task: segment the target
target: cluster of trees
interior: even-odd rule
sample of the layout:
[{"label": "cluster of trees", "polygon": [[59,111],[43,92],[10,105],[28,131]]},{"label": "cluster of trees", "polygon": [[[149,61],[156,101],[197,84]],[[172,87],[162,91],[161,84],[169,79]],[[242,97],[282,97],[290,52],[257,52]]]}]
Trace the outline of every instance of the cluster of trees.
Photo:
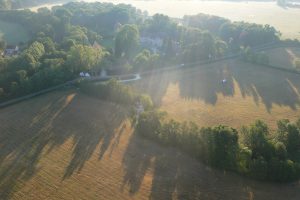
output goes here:
[{"label": "cluster of trees", "polygon": [[142,104],[145,110],[150,110],[153,108],[153,104],[151,99],[149,96],[140,94],[134,91],[131,87],[121,84],[116,80],[115,79],[111,79],[110,81],[104,82],[100,84],[95,84],[91,82],[87,81],[84,81],[80,82],[80,89],[82,92],[95,97],[99,99],[117,103],[129,106],[133,106],[134,105],[138,102]]},{"label": "cluster of trees", "polygon": [[282,182],[297,180],[300,176],[300,121],[296,123],[292,123],[287,120],[282,120],[278,122],[278,130],[274,133],[275,137],[271,137],[268,127],[263,121],[257,121],[248,127],[243,127],[239,134],[237,130],[229,127],[220,125],[216,127],[199,128],[195,123],[180,123],[173,120],[164,120],[165,114],[155,110],[151,110],[142,114],[139,118],[136,127],[137,134],[144,136],[165,145],[177,147],[204,162],[212,166],[222,169],[234,171],[247,176],[258,179]]},{"label": "cluster of trees", "polygon": [[[132,50],[138,45],[138,30],[135,25],[128,25],[121,28],[116,44],[117,48],[115,53],[111,50],[106,50],[101,46],[92,46],[94,42],[101,43],[102,37],[99,32],[94,31],[85,26],[78,25],[76,19],[83,14],[79,12],[81,5],[91,5],[84,3],[71,3],[64,6],[59,6],[50,10],[46,8],[39,9],[37,13],[31,12],[28,10],[18,10],[4,11],[0,13],[0,19],[6,21],[21,24],[31,33],[31,39],[28,43],[20,45],[22,53],[16,56],[0,58],[0,86],[1,90],[0,101],[30,93],[52,86],[59,84],[76,77],[80,71],[87,71],[111,66],[120,51],[122,56],[132,56]],[[122,5],[118,6],[114,6],[111,4],[104,4],[96,3],[92,5],[98,6],[96,15],[109,12],[113,15],[118,13],[122,10],[129,15],[131,7]],[[0,45],[1,50],[5,50],[5,40]],[[132,28],[137,35],[132,37]],[[85,14],[92,13],[89,9]],[[120,15],[119,20],[124,20]],[[89,22],[87,18],[83,22]],[[95,10],[93,6],[88,7]]]},{"label": "cluster of trees", "polygon": [[178,23],[167,16],[159,14],[155,14],[152,18],[146,20],[140,28],[141,34],[150,37],[163,39],[163,45],[161,49],[161,59],[164,61],[183,62],[187,62],[191,63],[221,57],[227,54],[237,52],[247,47],[253,47],[276,42],[279,40],[280,33],[275,29],[268,25],[260,25],[251,23],[239,22],[232,22],[224,18],[204,14],[200,14],[192,16],[185,16],[183,20],[183,24]]},{"label": "cluster of trees", "polygon": [[158,67],[162,65],[161,64],[160,55],[155,53],[152,53],[148,50],[145,49],[138,54],[137,54],[133,60],[133,68],[135,71],[146,70],[153,69]]},{"label": "cluster of trees", "polygon": [[273,43],[278,41],[279,40],[280,32],[279,32],[273,27],[269,25],[261,25],[252,23],[240,22],[227,22],[220,27],[219,32],[220,37],[225,41],[229,43],[231,43],[231,45],[241,45],[245,47],[250,46],[250,47],[259,46],[265,44]]},{"label": "cluster of trees", "polygon": [[[69,80],[77,76],[80,71],[99,70],[103,68],[121,68],[120,72],[149,70],[166,65],[182,63],[192,63],[205,60],[211,60],[223,56],[236,50],[240,50],[242,46],[254,46],[258,44],[264,44],[278,39],[278,32],[273,27],[244,23],[233,23],[223,18],[206,15],[186,16],[183,25],[165,15],[157,14],[150,18],[139,10],[129,5],[115,5],[108,3],[95,3],[73,2],[64,5],[54,7],[50,10],[46,8],[40,8],[37,13],[26,10],[9,10],[0,12],[0,20],[21,24],[27,29],[31,36],[31,40],[27,43],[21,45],[22,54],[11,58],[0,58],[1,67],[0,86],[2,93],[0,101],[32,92]],[[150,48],[143,49],[140,45],[140,35],[153,38],[159,38],[164,41],[159,51],[155,52]],[[256,62],[266,62],[265,56],[251,54],[249,50],[245,55]],[[0,48],[4,49],[5,43],[0,43]],[[101,46],[92,47],[95,42]]]},{"label": "cluster of trees", "polygon": [[250,47],[248,47],[241,50],[242,58],[244,61],[259,64],[264,65],[268,65],[269,63],[269,59],[268,55],[264,52],[263,51],[257,52],[253,51]]},{"label": "cluster of trees", "polygon": [[173,20],[167,16],[160,14],[156,14],[151,18],[147,19],[140,27],[140,31],[142,35],[150,38],[159,39],[163,40],[163,44],[160,48],[160,55],[162,63],[173,63],[192,62],[202,60],[206,60],[210,58],[214,58],[222,56],[226,53],[227,46],[225,42],[221,40],[221,38],[214,34],[213,35],[213,30],[205,28],[199,27],[190,26],[189,24],[182,24],[177,22]]},{"label": "cluster of trees", "polygon": [[200,29],[192,28],[188,28],[184,34],[183,35],[182,45],[183,47],[182,58],[185,63],[191,63],[202,60],[214,59],[218,57],[221,57],[225,55],[228,49],[227,44],[209,32],[207,31],[201,31]]},{"label": "cluster of trees", "polygon": [[75,77],[79,72],[90,69],[101,61],[102,55],[103,54],[101,50],[93,48],[89,46],[75,44],[67,52],[63,49],[58,49],[57,47],[49,37],[40,41],[35,41],[17,57],[0,58],[0,91],[1,89],[0,101],[23,95],[60,84]]},{"label": "cluster of trees", "polygon": [[[33,6],[48,3],[53,3],[53,0],[0,0],[0,9],[17,9],[25,7]],[[69,0],[59,0],[59,2],[66,2]]]},{"label": "cluster of trees", "polygon": [[261,25],[252,23],[240,22],[232,22],[226,19],[220,17],[207,15],[203,14],[199,14],[194,16],[185,16],[184,19],[185,24],[188,26],[199,28],[204,30],[208,30],[215,35],[219,37],[226,42],[229,47],[233,50],[239,50],[240,46],[244,46],[245,47],[249,46],[251,47],[269,43],[275,42],[279,40],[280,33],[273,27],[269,25]]},{"label": "cluster of trees", "polygon": [[119,31],[116,36],[115,45],[115,57],[119,59],[124,57],[127,61],[128,60],[133,57],[133,54],[137,52],[136,51],[138,47],[140,41],[138,40],[140,39],[138,27],[135,25],[130,25],[126,24],[128,25],[124,25]]}]

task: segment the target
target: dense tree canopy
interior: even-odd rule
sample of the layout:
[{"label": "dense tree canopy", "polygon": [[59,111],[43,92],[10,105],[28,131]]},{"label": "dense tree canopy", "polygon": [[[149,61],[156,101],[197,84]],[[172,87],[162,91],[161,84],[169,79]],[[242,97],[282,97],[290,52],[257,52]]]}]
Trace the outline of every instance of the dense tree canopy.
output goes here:
[{"label": "dense tree canopy", "polygon": [[[244,175],[263,180],[269,180],[283,182],[297,180],[300,176],[300,162],[299,158],[300,152],[300,145],[299,122],[295,123],[291,123],[287,120],[278,121],[278,136],[274,139],[268,138],[269,130],[266,124],[261,121],[257,121],[248,127],[244,127],[241,132],[243,134],[238,134],[238,131],[232,128],[224,126],[209,127],[205,128],[199,128],[195,123],[180,123],[173,120],[166,121],[163,117],[165,114],[155,110],[151,110],[142,114],[139,118],[136,128],[137,134],[159,142],[164,145],[173,146],[177,147],[208,164],[221,169],[236,171]],[[239,136],[242,137],[242,141],[239,141]]]},{"label": "dense tree canopy", "polygon": [[[19,43],[21,51],[17,56],[1,58],[0,75],[0,86],[3,100],[63,82],[77,76],[78,72],[84,70],[98,70],[104,67],[113,69],[115,67],[123,68],[121,72],[148,70],[167,65],[178,65],[178,63],[185,63],[190,64],[215,59],[231,53],[242,50],[245,60],[262,64],[267,64],[268,60],[265,54],[258,54],[251,51],[248,47],[270,43],[278,40],[279,34],[273,27],[241,22],[232,22],[223,18],[201,14],[193,16],[186,16],[181,23],[160,13],[150,17],[130,5],[105,3],[98,3],[73,2],[60,6],[56,6],[51,9],[41,8],[36,13],[29,10],[8,10],[0,12],[0,20],[20,24],[30,33],[31,39],[28,43]],[[10,7],[23,6],[29,3],[36,3],[47,2],[35,0],[18,1],[2,0],[0,4]],[[140,36],[151,42],[140,47]],[[2,53],[7,44],[4,40],[0,44],[0,50]],[[154,49],[152,43],[158,43]],[[25,87],[29,89],[19,89]]]},{"label": "dense tree canopy", "polygon": [[[47,3],[51,3],[54,1],[50,0],[0,0],[0,9],[16,9],[31,6],[43,4]],[[69,0],[59,0],[62,2],[66,2]]]},{"label": "dense tree canopy", "polygon": [[93,47],[81,45],[77,45],[72,47],[71,48],[69,54],[67,58],[67,63],[68,67],[72,73],[77,73],[81,71],[88,71],[90,70],[98,64],[100,63],[103,55],[103,53],[101,50],[93,48]]},{"label": "dense tree canopy", "polygon": [[132,57],[132,56],[135,52],[136,51],[139,44],[139,31],[137,26],[135,25],[124,25],[120,30],[117,35],[115,41],[115,54],[117,58],[119,58],[124,57],[128,59]]}]

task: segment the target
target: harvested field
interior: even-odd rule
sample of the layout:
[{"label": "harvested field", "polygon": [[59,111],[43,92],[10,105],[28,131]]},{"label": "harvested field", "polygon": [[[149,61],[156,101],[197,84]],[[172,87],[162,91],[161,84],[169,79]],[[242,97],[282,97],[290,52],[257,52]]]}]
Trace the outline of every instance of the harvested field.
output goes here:
[{"label": "harvested field", "polygon": [[126,109],[113,104],[104,102],[79,94],[75,91],[58,91],[0,110],[0,199],[118,199],[226,199],[230,200],[251,199],[298,199],[300,192],[300,184],[283,185],[263,183],[247,179],[229,172],[223,172],[209,168],[202,164],[172,148],[163,148],[148,140],[135,136],[126,115]]},{"label": "harvested field", "polygon": [[[300,112],[299,108],[300,104],[300,75],[255,65],[235,60],[229,60],[199,67],[157,74],[151,76],[143,77],[141,81],[135,84],[138,89],[151,95],[162,110],[167,111],[170,117],[180,121],[192,121],[196,122],[201,126],[211,126],[221,124],[229,125],[238,128],[253,122],[257,119],[261,119],[268,123],[271,129],[275,129],[277,120],[286,118],[293,121],[300,117]],[[222,79],[226,79],[226,83],[222,84]]]}]

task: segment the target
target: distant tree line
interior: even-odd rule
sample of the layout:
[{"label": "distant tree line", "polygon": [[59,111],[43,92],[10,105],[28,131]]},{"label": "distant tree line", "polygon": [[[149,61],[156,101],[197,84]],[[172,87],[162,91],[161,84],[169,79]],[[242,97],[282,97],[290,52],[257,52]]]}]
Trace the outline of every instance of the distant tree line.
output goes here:
[{"label": "distant tree line", "polygon": [[[39,5],[47,3],[53,3],[53,0],[0,0],[0,9],[18,9],[31,6]],[[66,2],[70,0],[68,0],[58,0],[54,2]]]},{"label": "distant tree line", "polygon": [[[104,68],[109,69],[115,73],[131,73],[139,71],[150,70],[169,65],[177,65],[183,63],[196,63],[200,61],[213,60],[222,56],[243,50],[247,50],[247,58],[261,62],[267,62],[265,56],[251,54],[251,47],[277,41],[280,35],[273,27],[241,22],[232,22],[223,18],[201,14],[193,16],[185,16],[183,21],[177,21],[161,14],[157,14],[151,17],[130,5],[114,5],[110,3],[95,3],[73,2],[60,6],[56,6],[51,9],[41,8],[35,13],[28,10],[9,10],[0,12],[0,20],[22,25],[31,34],[31,40],[26,43],[20,43],[21,54],[13,57],[0,58],[0,86],[1,90],[0,101],[2,101],[52,86],[77,77],[80,71],[98,71]],[[141,47],[140,42],[140,36],[151,38],[157,38],[163,42],[156,52],[151,46]],[[5,41],[0,41],[0,51],[4,50],[6,45]]]},{"label": "distant tree line", "polygon": [[247,47],[248,46],[252,47],[254,46],[266,44],[278,41],[281,34],[273,27],[269,25],[262,25],[253,23],[239,22],[232,22],[229,20],[220,17],[203,14],[200,14],[192,16],[185,16],[184,21],[188,26],[195,27],[200,29],[209,30],[217,36],[218,36],[229,45],[233,49],[237,48],[237,49],[241,46]]},{"label": "distant tree line", "polygon": [[200,128],[195,123],[180,123],[173,120],[168,121],[164,119],[165,113],[153,110],[142,113],[139,118],[136,127],[136,133],[167,146],[171,146],[179,148],[194,157],[216,168],[227,170],[234,171],[246,176],[261,180],[284,182],[293,181],[299,179],[300,175],[300,120],[293,124],[288,120],[284,120],[278,121],[278,128],[276,132],[271,134],[267,125],[263,122],[258,120],[252,125],[243,127],[240,132],[230,127],[220,125],[215,127]]}]

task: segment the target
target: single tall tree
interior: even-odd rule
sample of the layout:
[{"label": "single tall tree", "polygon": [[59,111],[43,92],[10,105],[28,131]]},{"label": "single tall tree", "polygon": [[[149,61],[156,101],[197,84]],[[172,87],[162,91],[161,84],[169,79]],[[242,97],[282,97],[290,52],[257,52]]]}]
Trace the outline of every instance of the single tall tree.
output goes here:
[{"label": "single tall tree", "polygon": [[133,55],[137,48],[139,44],[139,31],[136,25],[124,25],[117,34],[115,41],[115,55],[118,59],[119,58],[125,57],[126,59],[130,59]]}]

